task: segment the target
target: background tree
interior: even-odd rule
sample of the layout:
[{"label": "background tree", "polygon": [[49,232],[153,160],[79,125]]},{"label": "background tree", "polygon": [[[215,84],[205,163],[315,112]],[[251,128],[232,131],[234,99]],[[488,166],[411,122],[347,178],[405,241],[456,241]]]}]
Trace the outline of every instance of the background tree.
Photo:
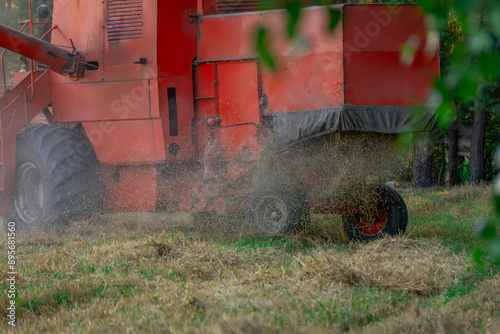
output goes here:
[{"label": "background tree", "polygon": [[433,154],[434,144],[431,140],[429,134],[422,134],[418,137],[415,149],[414,179],[414,186],[421,188],[426,188],[431,186],[432,182]]},{"label": "background tree", "polygon": [[447,168],[446,185],[451,186],[455,185],[459,183],[458,172],[458,168],[460,161],[458,157],[458,124],[455,120],[450,127],[447,135],[448,141],[448,161]]}]

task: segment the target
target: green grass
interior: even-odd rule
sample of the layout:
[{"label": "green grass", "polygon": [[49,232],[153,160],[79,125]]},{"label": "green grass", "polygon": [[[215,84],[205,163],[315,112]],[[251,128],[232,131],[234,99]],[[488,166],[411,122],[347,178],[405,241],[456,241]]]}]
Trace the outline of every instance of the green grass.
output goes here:
[{"label": "green grass", "polygon": [[[498,270],[483,257],[478,263],[471,257],[478,247],[473,232],[476,221],[490,213],[490,190],[485,187],[461,187],[443,191],[400,189],[408,205],[410,219],[406,236],[367,244],[352,244],[343,236],[339,217],[314,215],[308,232],[295,235],[266,238],[249,235],[226,235],[201,233],[188,222],[168,226],[164,222],[175,218],[159,214],[109,216],[95,225],[90,222],[73,224],[63,236],[36,235],[19,240],[18,332],[55,332],[62,333],[113,332],[178,333],[193,332],[234,333],[344,332],[394,333],[405,332],[500,332],[500,282]],[[0,285],[0,311],[5,315],[8,299],[6,295],[7,284]],[[151,240],[166,247],[161,257]],[[5,263],[6,245],[4,241],[0,255],[0,261]],[[138,230],[132,230],[126,220],[133,220]],[[5,318],[0,326],[7,327]]]}]

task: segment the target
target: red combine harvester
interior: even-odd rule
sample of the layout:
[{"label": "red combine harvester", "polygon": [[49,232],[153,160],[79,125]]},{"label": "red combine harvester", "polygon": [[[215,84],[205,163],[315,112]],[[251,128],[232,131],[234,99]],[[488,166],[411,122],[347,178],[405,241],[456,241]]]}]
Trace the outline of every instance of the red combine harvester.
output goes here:
[{"label": "red combine harvester", "polygon": [[[319,188],[326,186],[300,156],[309,143],[334,133],[357,133],[394,134],[411,131],[428,131],[434,126],[434,110],[427,106],[434,78],[439,74],[438,40],[429,33],[418,6],[354,5],[333,6],[341,12],[341,22],[332,33],[328,31],[328,13],[324,7],[304,8],[300,25],[303,44],[291,43],[286,37],[287,12],[283,10],[257,11],[257,1],[204,0],[167,1],[145,0],[108,0],[104,1],[54,0],[52,27],[41,40],[33,37],[33,19],[21,23],[30,29],[30,35],[0,25],[0,46],[32,60],[29,72],[15,74],[13,87],[7,87],[4,73],[3,97],[0,101],[0,116],[2,213],[25,226],[50,226],[74,219],[98,206],[113,212],[169,210],[223,214],[246,209],[248,219],[268,235],[292,231],[307,224],[311,212],[342,213],[345,232],[350,238],[366,240],[405,232],[408,216],[403,199],[391,188],[375,185],[375,211],[352,208],[325,201]],[[288,178],[267,179],[263,175],[282,175],[269,166],[270,173],[258,171],[266,141],[273,142],[275,162],[288,155],[293,163]],[[254,38],[258,26],[268,27],[271,50],[277,60],[277,72],[265,70],[256,54]],[[400,50],[403,43],[411,44],[416,51],[407,63],[400,62]],[[49,124],[34,124],[33,119],[42,114]],[[51,33],[51,44],[43,41]]]}]

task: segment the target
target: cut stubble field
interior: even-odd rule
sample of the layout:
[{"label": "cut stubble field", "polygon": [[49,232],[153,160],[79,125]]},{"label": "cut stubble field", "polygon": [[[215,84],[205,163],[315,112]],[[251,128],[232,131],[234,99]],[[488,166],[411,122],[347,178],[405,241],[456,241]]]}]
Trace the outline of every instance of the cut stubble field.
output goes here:
[{"label": "cut stubble field", "polygon": [[[467,186],[448,189],[417,190],[399,189],[408,204],[410,219],[405,236],[363,244],[350,243],[343,235],[339,216],[313,216],[312,227],[305,233],[269,238],[259,237],[236,218],[222,222],[195,223],[190,215],[153,213],[108,215],[88,222],[73,223],[65,232],[58,235],[35,234],[18,238],[18,322],[15,330],[22,333],[52,332],[57,333],[322,333],[338,332],[367,333],[457,333],[461,332],[500,333],[500,277],[498,269],[485,261],[473,261],[477,243],[473,232],[477,221],[491,213],[491,189],[486,186]],[[7,242],[2,240],[0,258],[3,264],[0,306],[2,331],[7,329],[6,310],[9,300],[6,293]]]}]

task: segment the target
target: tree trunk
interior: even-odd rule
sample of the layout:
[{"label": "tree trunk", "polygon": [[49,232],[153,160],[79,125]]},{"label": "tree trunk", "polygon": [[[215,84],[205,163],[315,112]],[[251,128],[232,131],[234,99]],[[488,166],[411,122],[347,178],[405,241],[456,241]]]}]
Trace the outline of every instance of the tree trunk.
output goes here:
[{"label": "tree trunk", "polygon": [[486,117],[486,113],[485,108],[483,104],[478,102],[476,105],[474,117],[472,133],[471,152],[471,172],[470,181],[473,183],[478,183],[484,180],[484,160],[485,138]]},{"label": "tree trunk", "polygon": [[425,188],[431,186],[432,178],[432,162],[433,144],[430,138],[429,134],[423,134],[417,141],[415,157],[414,174],[414,180],[415,186],[421,188]]},{"label": "tree trunk", "polygon": [[446,185],[449,186],[456,185],[459,181],[458,171],[459,161],[458,154],[457,156],[458,150],[458,123],[454,122],[450,128],[448,134],[448,140],[449,144],[448,149],[448,164],[446,181]]}]

